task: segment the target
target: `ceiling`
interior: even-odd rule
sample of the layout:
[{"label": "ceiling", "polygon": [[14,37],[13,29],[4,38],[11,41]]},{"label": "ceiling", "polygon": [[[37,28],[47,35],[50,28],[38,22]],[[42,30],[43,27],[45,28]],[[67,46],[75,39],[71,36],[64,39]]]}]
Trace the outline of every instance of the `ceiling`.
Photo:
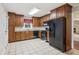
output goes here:
[{"label": "ceiling", "polygon": [[[22,14],[28,18],[33,17],[29,15],[28,12],[30,12],[31,9],[35,8],[39,8],[41,10],[39,12],[33,15],[33,16],[40,17],[46,14],[50,13],[50,10],[54,9],[64,4],[65,3],[3,3],[3,4],[7,11],[12,12],[14,12],[18,14]],[[79,6],[79,4],[77,2],[76,4],[70,3],[73,7]]]}]

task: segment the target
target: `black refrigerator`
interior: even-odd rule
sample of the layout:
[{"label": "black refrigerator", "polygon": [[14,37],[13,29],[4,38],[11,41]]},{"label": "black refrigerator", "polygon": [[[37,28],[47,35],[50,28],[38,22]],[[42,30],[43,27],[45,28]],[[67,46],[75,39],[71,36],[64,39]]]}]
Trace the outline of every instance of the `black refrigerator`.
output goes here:
[{"label": "black refrigerator", "polygon": [[54,47],[63,52],[67,51],[66,50],[66,18],[64,17],[60,17],[62,18],[52,19],[52,20],[47,22],[47,23],[49,26],[49,44]]}]

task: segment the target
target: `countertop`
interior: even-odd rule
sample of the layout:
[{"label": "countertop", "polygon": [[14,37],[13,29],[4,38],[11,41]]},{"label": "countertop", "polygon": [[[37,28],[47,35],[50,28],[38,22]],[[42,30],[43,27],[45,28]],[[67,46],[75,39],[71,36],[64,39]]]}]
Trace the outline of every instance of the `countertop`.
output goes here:
[{"label": "countertop", "polygon": [[19,32],[28,31],[45,31],[46,30],[45,27],[38,27],[26,28],[19,27],[15,27],[15,32]]}]

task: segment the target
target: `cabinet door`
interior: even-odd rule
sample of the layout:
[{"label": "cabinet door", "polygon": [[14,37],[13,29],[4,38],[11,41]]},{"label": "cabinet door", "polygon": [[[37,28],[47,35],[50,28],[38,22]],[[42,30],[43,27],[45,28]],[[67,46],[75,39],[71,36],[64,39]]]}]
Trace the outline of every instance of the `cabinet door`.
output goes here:
[{"label": "cabinet door", "polygon": [[24,21],[22,16],[18,15],[16,15],[15,26],[18,26],[16,27],[23,25],[23,23]]},{"label": "cabinet door", "polygon": [[17,41],[21,40],[20,35],[21,37],[20,32],[15,32],[15,40]]},{"label": "cabinet door", "polygon": [[9,17],[8,22],[8,30],[9,36],[8,34],[9,38],[9,42],[14,42],[15,40],[15,14],[11,13],[8,13]]},{"label": "cabinet door", "polygon": [[15,26],[19,26],[20,21],[18,16],[16,14]]},{"label": "cabinet door", "polygon": [[44,23],[46,20],[46,16],[43,16],[42,18]]},{"label": "cabinet door", "polygon": [[41,38],[41,31],[39,31],[39,35],[38,33],[40,40]]},{"label": "cabinet door", "polygon": [[58,13],[56,11],[58,10],[53,10],[50,15],[50,20],[56,18],[57,17],[56,13]]},{"label": "cabinet door", "polygon": [[25,32],[21,32],[21,40],[25,40]]},{"label": "cabinet door", "polygon": [[42,27],[43,25],[44,21],[43,23],[43,18],[41,16],[40,21]]},{"label": "cabinet door", "polygon": [[57,18],[65,16],[64,15],[64,7],[59,7],[57,10]]},{"label": "cabinet door", "polygon": [[29,31],[26,31],[25,34],[25,39],[29,39]]},{"label": "cabinet door", "polygon": [[33,31],[29,31],[29,39],[32,39],[33,37]]},{"label": "cabinet door", "polygon": [[37,23],[36,25],[36,18],[33,17],[32,19],[33,21],[33,27],[36,27]]},{"label": "cabinet door", "polygon": [[45,21],[49,21],[50,19],[50,15],[51,14],[47,15],[47,20]]},{"label": "cabinet door", "polygon": [[9,42],[13,42],[17,40],[15,40],[15,36],[14,33],[15,35],[14,31],[10,31],[9,34]]},{"label": "cabinet door", "polygon": [[41,23],[39,22],[41,22],[39,17],[34,17],[32,18],[33,22],[33,27],[40,27],[41,25]]},{"label": "cabinet door", "polygon": [[49,41],[49,31],[47,31],[47,36],[46,34],[47,38],[47,41]]},{"label": "cabinet door", "polygon": [[37,27],[41,27],[41,20],[39,18],[37,21]]}]

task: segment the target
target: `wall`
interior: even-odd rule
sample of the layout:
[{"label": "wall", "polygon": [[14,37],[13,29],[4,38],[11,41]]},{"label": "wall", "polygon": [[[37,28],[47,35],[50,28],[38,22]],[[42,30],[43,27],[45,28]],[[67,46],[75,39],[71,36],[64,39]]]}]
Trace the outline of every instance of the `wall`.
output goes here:
[{"label": "wall", "polygon": [[73,7],[72,12],[72,48],[74,48],[74,38],[75,40],[74,35],[74,31],[73,33],[74,29],[73,31],[74,26],[74,22],[75,20],[79,20],[79,7],[77,6],[78,7]]},{"label": "wall", "polygon": [[75,20],[74,23],[74,28],[76,28],[76,32],[74,33],[79,34],[79,20]]},{"label": "wall", "polygon": [[0,5],[0,54],[2,54],[7,47],[8,43],[8,14],[3,5],[1,3]]}]

